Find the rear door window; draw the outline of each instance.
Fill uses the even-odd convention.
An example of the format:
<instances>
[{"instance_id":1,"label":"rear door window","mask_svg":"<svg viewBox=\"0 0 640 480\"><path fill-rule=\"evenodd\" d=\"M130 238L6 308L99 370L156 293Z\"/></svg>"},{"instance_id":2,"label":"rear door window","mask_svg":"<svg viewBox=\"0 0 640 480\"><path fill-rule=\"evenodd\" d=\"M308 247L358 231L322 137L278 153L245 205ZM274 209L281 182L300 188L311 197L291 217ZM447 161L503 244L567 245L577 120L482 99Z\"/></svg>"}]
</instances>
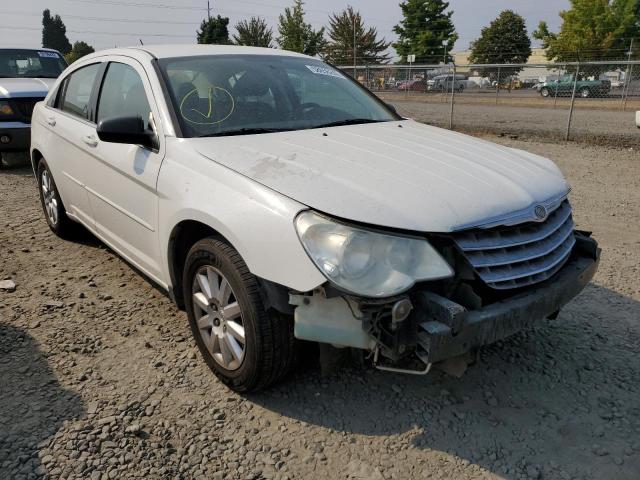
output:
<instances>
[{"instance_id":1,"label":"rear door window","mask_svg":"<svg viewBox=\"0 0 640 480\"><path fill-rule=\"evenodd\" d=\"M90 110L91 95L94 85L95 80L100 68L100 64L93 64L82 68L72 73L65 81L66 84L61 104L61 110L86 120L90 119Z\"/></svg>"}]
</instances>

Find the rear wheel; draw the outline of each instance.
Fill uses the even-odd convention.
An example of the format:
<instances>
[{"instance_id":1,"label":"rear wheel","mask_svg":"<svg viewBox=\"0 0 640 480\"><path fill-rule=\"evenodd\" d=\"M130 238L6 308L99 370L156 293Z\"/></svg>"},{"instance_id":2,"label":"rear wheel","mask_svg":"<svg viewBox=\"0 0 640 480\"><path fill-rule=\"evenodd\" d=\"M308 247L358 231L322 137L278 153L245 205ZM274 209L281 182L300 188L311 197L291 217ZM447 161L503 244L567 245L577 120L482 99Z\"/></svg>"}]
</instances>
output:
<instances>
[{"instance_id":1,"label":"rear wheel","mask_svg":"<svg viewBox=\"0 0 640 480\"><path fill-rule=\"evenodd\" d=\"M290 369L293 363L295 346L291 319L265 310L259 292L257 279L252 275L238 253L226 243L214 238L207 238L195 244L188 254L183 276L183 292L191 329L199 349L207 364L220 380L234 390L241 392L257 391L266 387L282 378Z\"/></svg>"},{"instance_id":2,"label":"rear wheel","mask_svg":"<svg viewBox=\"0 0 640 480\"><path fill-rule=\"evenodd\" d=\"M78 226L71 220L67 217L65 208L52 175L44 159L40 159L37 170L37 176L39 189L39 193L45 218L50 228L57 236L67 239L72 238L77 232Z\"/></svg>"},{"instance_id":3,"label":"rear wheel","mask_svg":"<svg viewBox=\"0 0 640 480\"><path fill-rule=\"evenodd\" d=\"M585 87L580 90L580 96L583 98L587 98L591 97L591 91L589 88Z\"/></svg>"},{"instance_id":4,"label":"rear wheel","mask_svg":"<svg viewBox=\"0 0 640 480\"><path fill-rule=\"evenodd\" d=\"M548 88L544 87L540 90L540 92L541 96L545 98L549 97L551 92L550 91Z\"/></svg>"}]
</instances>

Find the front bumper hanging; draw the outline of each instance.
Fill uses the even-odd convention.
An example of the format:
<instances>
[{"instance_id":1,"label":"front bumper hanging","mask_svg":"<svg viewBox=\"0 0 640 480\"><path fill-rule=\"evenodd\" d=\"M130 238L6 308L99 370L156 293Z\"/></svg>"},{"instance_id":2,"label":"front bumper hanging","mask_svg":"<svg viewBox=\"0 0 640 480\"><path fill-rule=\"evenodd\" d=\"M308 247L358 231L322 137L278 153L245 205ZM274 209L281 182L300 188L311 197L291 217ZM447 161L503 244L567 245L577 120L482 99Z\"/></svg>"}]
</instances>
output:
<instances>
[{"instance_id":1,"label":"front bumper hanging","mask_svg":"<svg viewBox=\"0 0 640 480\"><path fill-rule=\"evenodd\" d=\"M414 320L418 326L417 348L420 357L428 362L433 363L464 354L474 348L496 342L527 328L539 321L553 316L588 284L596 273L599 263L601 251L594 240L586 236L578 234L574 257L552 279L537 287L477 310L470 311L451 301L428 292L419 292L417 299L422 308L416 308Z\"/></svg>"}]
</instances>

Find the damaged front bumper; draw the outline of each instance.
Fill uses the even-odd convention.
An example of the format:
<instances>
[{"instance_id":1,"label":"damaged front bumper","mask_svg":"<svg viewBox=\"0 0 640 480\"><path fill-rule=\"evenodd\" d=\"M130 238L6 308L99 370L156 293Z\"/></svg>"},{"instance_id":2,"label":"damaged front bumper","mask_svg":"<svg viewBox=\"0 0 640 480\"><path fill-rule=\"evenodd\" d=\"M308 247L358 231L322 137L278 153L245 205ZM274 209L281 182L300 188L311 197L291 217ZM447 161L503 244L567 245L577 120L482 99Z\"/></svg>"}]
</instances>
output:
<instances>
[{"instance_id":1,"label":"damaged front bumper","mask_svg":"<svg viewBox=\"0 0 640 480\"><path fill-rule=\"evenodd\" d=\"M297 338L331 344L337 347L351 347L374 352L376 360L381 357L387 366L400 366L410 359L417 359L428 365L461 355L475 348L501 340L530 327L538 321L556 316L561 308L579 293L590 281L596 273L600 258L600 251L594 239L576 231L576 244L570 260L550 279L533 287L519 290L511 296L477 309L470 309L426 289L417 289L404 296L378 301L356 298L342 295L328 298L322 289L314 291L312 295L291 295L290 303L295 306L295 334Z\"/></svg>"}]
</instances>

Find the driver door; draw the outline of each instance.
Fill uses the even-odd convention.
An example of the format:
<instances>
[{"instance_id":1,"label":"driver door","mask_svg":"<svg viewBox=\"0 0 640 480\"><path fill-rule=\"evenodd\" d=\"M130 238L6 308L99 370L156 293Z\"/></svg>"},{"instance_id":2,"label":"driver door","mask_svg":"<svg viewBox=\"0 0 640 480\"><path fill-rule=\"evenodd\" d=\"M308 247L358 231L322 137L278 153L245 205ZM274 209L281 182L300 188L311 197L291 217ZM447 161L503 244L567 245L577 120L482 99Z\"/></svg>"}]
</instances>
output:
<instances>
[{"instance_id":1,"label":"driver door","mask_svg":"<svg viewBox=\"0 0 640 480\"><path fill-rule=\"evenodd\" d=\"M161 283L160 256L157 231L158 213L157 180L161 164L165 154L165 143L160 122L156 120L160 118L146 73L142 66L132 59L123 57L109 62L100 88L96 114L97 122L109 118L127 116L141 116L147 128L156 131L158 149L150 149L137 145L104 142L95 137L92 179L87 188L97 231L113 248L153 279Z\"/></svg>"}]
</instances>

